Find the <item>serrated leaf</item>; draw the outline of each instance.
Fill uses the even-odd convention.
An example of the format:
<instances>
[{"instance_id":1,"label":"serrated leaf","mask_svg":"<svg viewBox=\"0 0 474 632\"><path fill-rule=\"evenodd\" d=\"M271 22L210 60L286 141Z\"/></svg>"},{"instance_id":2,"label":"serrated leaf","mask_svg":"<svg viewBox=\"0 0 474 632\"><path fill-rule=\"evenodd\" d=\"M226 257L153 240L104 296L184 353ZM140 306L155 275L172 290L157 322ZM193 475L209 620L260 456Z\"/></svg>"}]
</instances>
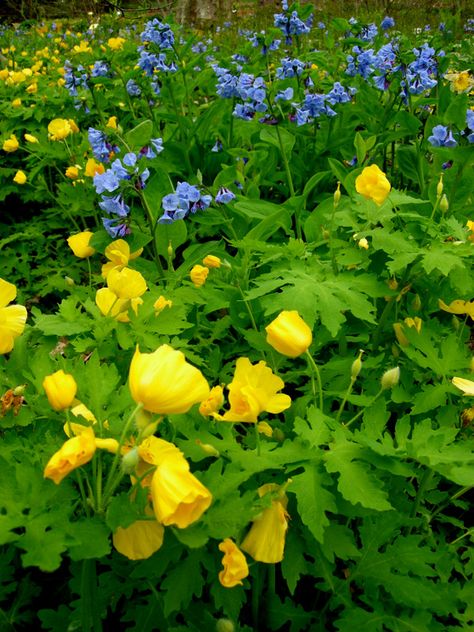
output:
<instances>
[{"instance_id":1,"label":"serrated leaf","mask_svg":"<svg viewBox=\"0 0 474 632\"><path fill-rule=\"evenodd\" d=\"M92 517L76 522L72 522L68 525L67 532L69 538L72 538L72 543L68 543L68 554L72 560L77 560L99 558L103 557L109 554L111 549L110 538L110 531L101 519L97 517Z\"/></svg>"},{"instance_id":2,"label":"serrated leaf","mask_svg":"<svg viewBox=\"0 0 474 632\"><path fill-rule=\"evenodd\" d=\"M193 597L199 598L202 593L204 578L201 569L200 552L196 551L191 551L189 555L183 559L173 568L168 572L166 577L161 583L160 591L166 591L164 598L164 613L167 618L171 613L183 610L188 606Z\"/></svg>"}]
</instances>

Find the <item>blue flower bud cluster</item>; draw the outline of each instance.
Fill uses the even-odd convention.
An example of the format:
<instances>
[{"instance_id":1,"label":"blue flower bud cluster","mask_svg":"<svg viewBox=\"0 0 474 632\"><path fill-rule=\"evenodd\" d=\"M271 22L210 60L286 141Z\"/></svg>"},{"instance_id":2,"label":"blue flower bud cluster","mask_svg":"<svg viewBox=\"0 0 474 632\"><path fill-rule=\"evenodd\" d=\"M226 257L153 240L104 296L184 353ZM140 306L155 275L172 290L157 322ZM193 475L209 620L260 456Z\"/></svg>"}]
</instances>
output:
<instances>
[{"instance_id":1,"label":"blue flower bud cluster","mask_svg":"<svg viewBox=\"0 0 474 632\"><path fill-rule=\"evenodd\" d=\"M162 207L164 211L163 215L159 218L158 223L164 224L168 224L178 220L183 219L191 212L192 213L208 208L213 198L209 195L203 195L197 187L186 182L179 182L174 193L164 196L162 200Z\"/></svg>"},{"instance_id":2,"label":"blue flower bud cluster","mask_svg":"<svg viewBox=\"0 0 474 632\"><path fill-rule=\"evenodd\" d=\"M302 74L305 68L305 63L297 59L291 59L287 57L282 59L281 60L281 66L276 69L276 77L280 79L288 78L292 78L298 76Z\"/></svg>"},{"instance_id":3,"label":"blue flower bud cluster","mask_svg":"<svg viewBox=\"0 0 474 632\"><path fill-rule=\"evenodd\" d=\"M313 14L304 22L299 17L297 11L293 11L290 15L286 8L285 12L274 14L274 26L280 29L285 37L287 45L292 43L292 36L296 35L297 36L310 33L313 19Z\"/></svg>"},{"instance_id":4,"label":"blue flower bud cluster","mask_svg":"<svg viewBox=\"0 0 474 632\"><path fill-rule=\"evenodd\" d=\"M155 18L152 20L146 23L144 31L140 34L141 42L150 42L157 45L161 50L172 49L175 41L174 34L170 26Z\"/></svg>"},{"instance_id":5,"label":"blue flower bud cluster","mask_svg":"<svg viewBox=\"0 0 474 632\"><path fill-rule=\"evenodd\" d=\"M117 146L110 143L104 132L90 127L88 130L88 139L94 156L98 161L107 163L110 162L110 154L113 153L115 154L120 152L120 150Z\"/></svg>"},{"instance_id":6,"label":"blue flower bud cluster","mask_svg":"<svg viewBox=\"0 0 474 632\"><path fill-rule=\"evenodd\" d=\"M324 114L332 117L337 114L331 106L340 103L346 103L350 101L352 96L356 93L356 88L345 89L340 82L335 82L331 91L327 94L306 94L304 101L301 105L296 105L296 123L299 126L309 123Z\"/></svg>"},{"instance_id":7,"label":"blue flower bud cluster","mask_svg":"<svg viewBox=\"0 0 474 632\"><path fill-rule=\"evenodd\" d=\"M420 49L412 49L416 59L408 65L406 72L406 79L402 84L406 95L406 88L410 94L420 94L431 89L437 85L437 80L435 77L437 74L437 63L435 51L425 42ZM438 55L443 56L445 52L441 51Z\"/></svg>"}]
</instances>

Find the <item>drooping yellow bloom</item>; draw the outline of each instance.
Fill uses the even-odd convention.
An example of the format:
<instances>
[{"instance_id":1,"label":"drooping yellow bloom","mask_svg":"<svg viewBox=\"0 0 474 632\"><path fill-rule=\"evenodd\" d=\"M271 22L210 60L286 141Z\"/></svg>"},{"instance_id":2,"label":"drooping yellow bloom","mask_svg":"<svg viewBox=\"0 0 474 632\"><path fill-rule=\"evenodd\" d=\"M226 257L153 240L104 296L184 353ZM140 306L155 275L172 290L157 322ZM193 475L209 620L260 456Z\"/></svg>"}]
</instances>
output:
<instances>
[{"instance_id":1,"label":"drooping yellow bloom","mask_svg":"<svg viewBox=\"0 0 474 632\"><path fill-rule=\"evenodd\" d=\"M107 286L119 299L131 299L136 298L144 294L147 289L146 281L139 271L125 267L121 269L115 268L110 271L107 276Z\"/></svg>"},{"instance_id":2,"label":"drooping yellow bloom","mask_svg":"<svg viewBox=\"0 0 474 632\"><path fill-rule=\"evenodd\" d=\"M108 288L106 287L100 289L96 293L96 303L103 315L111 317L120 322L131 322L127 312L131 308L137 316L139 306L144 303L140 296L132 299L120 298Z\"/></svg>"},{"instance_id":3,"label":"drooping yellow bloom","mask_svg":"<svg viewBox=\"0 0 474 632\"><path fill-rule=\"evenodd\" d=\"M8 153L12 153L19 149L19 143L15 135L11 133L11 135L8 139L4 141L3 146L3 150L7 152Z\"/></svg>"},{"instance_id":4,"label":"drooping yellow bloom","mask_svg":"<svg viewBox=\"0 0 474 632\"><path fill-rule=\"evenodd\" d=\"M73 251L74 255L80 258L88 258L96 252L95 249L88 245L93 235L92 231L83 231L83 232L70 236L67 240L67 242L72 251Z\"/></svg>"},{"instance_id":5,"label":"drooping yellow bloom","mask_svg":"<svg viewBox=\"0 0 474 632\"><path fill-rule=\"evenodd\" d=\"M201 371L187 362L183 353L167 345L162 345L152 353L140 353L138 345L130 365L129 380L130 391L135 402L141 403L146 410L159 414L174 414L187 412L194 404L199 403L206 399L209 394L209 386Z\"/></svg>"},{"instance_id":6,"label":"drooping yellow bloom","mask_svg":"<svg viewBox=\"0 0 474 632\"><path fill-rule=\"evenodd\" d=\"M284 386L283 380L274 374L263 360L253 366L248 358L238 358L233 380L228 386L229 394L230 409L222 416L214 414L215 419L236 422L257 422L259 415L264 411L276 414L286 410L291 404L291 398L285 394L278 393Z\"/></svg>"},{"instance_id":7,"label":"drooping yellow bloom","mask_svg":"<svg viewBox=\"0 0 474 632\"><path fill-rule=\"evenodd\" d=\"M85 428L83 433L67 440L59 450L51 458L45 468L44 473L44 478L50 478L54 483L59 484L70 472L91 460L95 452L96 446L95 436L92 428Z\"/></svg>"},{"instance_id":8,"label":"drooping yellow bloom","mask_svg":"<svg viewBox=\"0 0 474 632\"><path fill-rule=\"evenodd\" d=\"M180 528L185 528L199 519L212 502L212 495L209 491L189 470L189 464L183 456L174 455L167 458L158 466L153 474L151 484L151 495L156 519L165 526L174 525Z\"/></svg>"},{"instance_id":9,"label":"drooping yellow bloom","mask_svg":"<svg viewBox=\"0 0 474 632\"><path fill-rule=\"evenodd\" d=\"M93 177L97 174L101 174L105 172L105 168L103 164L96 162L94 158L89 158L86 163L85 169L84 171L85 175L89 177Z\"/></svg>"},{"instance_id":10,"label":"drooping yellow bloom","mask_svg":"<svg viewBox=\"0 0 474 632\"><path fill-rule=\"evenodd\" d=\"M220 268L222 264L222 262L220 258L216 256L212 255L207 255L203 260L202 264L206 267L211 268Z\"/></svg>"},{"instance_id":11,"label":"drooping yellow bloom","mask_svg":"<svg viewBox=\"0 0 474 632\"><path fill-rule=\"evenodd\" d=\"M407 317L404 321L404 325L400 323L394 323L393 327L395 332L396 337L400 345L405 347L409 346L409 341L406 336L403 330L405 325L410 328L414 328L419 334L421 332L422 324L422 320L418 317L410 318L412 317Z\"/></svg>"},{"instance_id":12,"label":"drooping yellow bloom","mask_svg":"<svg viewBox=\"0 0 474 632\"><path fill-rule=\"evenodd\" d=\"M139 520L124 528L119 527L113 535L113 544L116 550L123 555L132 560L139 560L148 558L161 548L164 537L164 526L155 520Z\"/></svg>"},{"instance_id":13,"label":"drooping yellow bloom","mask_svg":"<svg viewBox=\"0 0 474 632\"><path fill-rule=\"evenodd\" d=\"M440 299L438 301L439 308L449 313L460 315L469 315L474 321L474 300L470 301L459 300L454 300L448 305Z\"/></svg>"},{"instance_id":14,"label":"drooping yellow bloom","mask_svg":"<svg viewBox=\"0 0 474 632\"><path fill-rule=\"evenodd\" d=\"M126 40L124 38L118 37L111 37L107 42L107 44L111 50L115 51L119 51L123 49L123 46Z\"/></svg>"},{"instance_id":15,"label":"drooping yellow bloom","mask_svg":"<svg viewBox=\"0 0 474 632\"><path fill-rule=\"evenodd\" d=\"M47 396L49 402L53 409L57 411L63 410L69 408L73 404L77 390L77 385L75 379L71 374L67 374L61 369L52 374L45 377L42 384Z\"/></svg>"},{"instance_id":16,"label":"drooping yellow bloom","mask_svg":"<svg viewBox=\"0 0 474 632\"><path fill-rule=\"evenodd\" d=\"M107 127L115 130L116 128L117 130L117 116L110 116L108 120L106 126Z\"/></svg>"},{"instance_id":17,"label":"drooping yellow bloom","mask_svg":"<svg viewBox=\"0 0 474 632\"><path fill-rule=\"evenodd\" d=\"M277 498L272 499L271 505L263 510L254 520L250 529L241 545L241 549L250 555L254 560L266 563L277 563L282 561L284 555L285 539L288 526L286 507L287 505L287 499L286 494L280 492ZM269 493L278 491L279 486L275 484L266 484L259 488L258 492L261 498Z\"/></svg>"},{"instance_id":18,"label":"drooping yellow bloom","mask_svg":"<svg viewBox=\"0 0 474 632\"><path fill-rule=\"evenodd\" d=\"M210 416L217 412L222 406L224 402L223 387L219 385L212 388L207 399L202 402L199 407L199 412L204 416Z\"/></svg>"},{"instance_id":19,"label":"drooping yellow bloom","mask_svg":"<svg viewBox=\"0 0 474 632\"><path fill-rule=\"evenodd\" d=\"M104 254L109 261L102 266L101 273L104 278L107 278L110 271L116 268L120 270L127 266L128 266L129 261L136 259L143 251L143 247L132 253L131 254L129 245L124 239L119 239L110 243L106 248Z\"/></svg>"},{"instance_id":20,"label":"drooping yellow bloom","mask_svg":"<svg viewBox=\"0 0 474 632\"><path fill-rule=\"evenodd\" d=\"M222 585L227 588L231 588L243 584L242 580L248 576L249 570L246 558L237 546L230 538L227 538L219 544L219 550L225 554L222 560L224 568L219 574L219 580Z\"/></svg>"},{"instance_id":21,"label":"drooping yellow bloom","mask_svg":"<svg viewBox=\"0 0 474 632\"><path fill-rule=\"evenodd\" d=\"M453 377L452 380L453 385L459 389L462 390L465 396L474 396L474 381L459 377Z\"/></svg>"},{"instance_id":22,"label":"drooping yellow bloom","mask_svg":"<svg viewBox=\"0 0 474 632\"><path fill-rule=\"evenodd\" d=\"M301 317L298 312L294 310L290 311L284 310L265 328L267 335L266 340L275 350L284 355L289 357L294 358L306 352L312 342L312 332L310 328Z\"/></svg>"},{"instance_id":23,"label":"drooping yellow bloom","mask_svg":"<svg viewBox=\"0 0 474 632\"><path fill-rule=\"evenodd\" d=\"M59 141L65 139L72 131L71 126L68 120L58 118L51 121L48 126L49 138L54 141Z\"/></svg>"},{"instance_id":24,"label":"drooping yellow bloom","mask_svg":"<svg viewBox=\"0 0 474 632\"><path fill-rule=\"evenodd\" d=\"M14 182L20 185L22 185L26 183L27 179L27 177L23 170L18 170L15 175L13 179Z\"/></svg>"},{"instance_id":25,"label":"drooping yellow bloom","mask_svg":"<svg viewBox=\"0 0 474 632\"><path fill-rule=\"evenodd\" d=\"M9 305L16 297L17 291L14 285L0 278L0 354L4 354L10 352L13 348L15 339L23 333L27 317L27 311L25 307L21 305Z\"/></svg>"},{"instance_id":26,"label":"drooping yellow bloom","mask_svg":"<svg viewBox=\"0 0 474 632\"><path fill-rule=\"evenodd\" d=\"M367 199L371 199L379 206L384 202L390 192L391 186L385 175L375 163L369 167L365 167L360 175L356 179L355 184L357 192L361 194Z\"/></svg>"},{"instance_id":27,"label":"drooping yellow bloom","mask_svg":"<svg viewBox=\"0 0 474 632\"><path fill-rule=\"evenodd\" d=\"M204 285L206 281L207 277L209 273L209 267L203 266L197 264L191 269L190 276L191 280L196 287L200 287Z\"/></svg>"},{"instance_id":28,"label":"drooping yellow bloom","mask_svg":"<svg viewBox=\"0 0 474 632\"><path fill-rule=\"evenodd\" d=\"M155 301L153 306L155 311L155 316L158 316L166 307L171 308L173 304L171 300L166 299L163 295L160 295L156 301Z\"/></svg>"}]
</instances>

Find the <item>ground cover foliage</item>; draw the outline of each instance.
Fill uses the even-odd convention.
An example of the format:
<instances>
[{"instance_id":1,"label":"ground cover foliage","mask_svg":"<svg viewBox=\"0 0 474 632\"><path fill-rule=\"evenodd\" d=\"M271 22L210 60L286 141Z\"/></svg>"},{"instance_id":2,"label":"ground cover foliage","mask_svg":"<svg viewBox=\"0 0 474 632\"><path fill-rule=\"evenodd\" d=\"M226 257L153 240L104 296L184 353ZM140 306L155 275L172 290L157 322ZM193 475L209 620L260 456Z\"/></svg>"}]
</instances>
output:
<instances>
[{"instance_id":1,"label":"ground cover foliage","mask_svg":"<svg viewBox=\"0 0 474 632\"><path fill-rule=\"evenodd\" d=\"M5 630L220 630L446 631L471 628L474 617L472 487L474 482L472 349L473 141L472 21L402 34L388 17L374 24L339 18L319 24L311 6L283 5L267 32L239 31L236 25L226 24L212 36L154 19L135 24L106 21L82 29L61 22L2 29L0 66L1 214L0 257L0 441L0 629Z\"/></svg>"}]
</instances>

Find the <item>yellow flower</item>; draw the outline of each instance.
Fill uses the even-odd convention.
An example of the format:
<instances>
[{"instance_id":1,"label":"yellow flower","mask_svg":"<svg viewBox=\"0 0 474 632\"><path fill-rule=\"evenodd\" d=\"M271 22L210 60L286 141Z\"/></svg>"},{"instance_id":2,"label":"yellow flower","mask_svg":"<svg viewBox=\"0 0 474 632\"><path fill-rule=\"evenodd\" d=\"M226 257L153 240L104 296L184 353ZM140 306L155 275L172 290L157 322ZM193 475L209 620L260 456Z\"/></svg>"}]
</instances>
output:
<instances>
[{"instance_id":1,"label":"yellow flower","mask_svg":"<svg viewBox=\"0 0 474 632\"><path fill-rule=\"evenodd\" d=\"M237 546L230 538L227 538L219 544L219 550L225 554L222 560L224 568L219 574L219 580L222 585L227 588L231 588L243 584L242 580L248 576L249 570L246 558Z\"/></svg>"},{"instance_id":2,"label":"yellow flower","mask_svg":"<svg viewBox=\"0 0 474 632\"><path fill-rule=\"evenodd\" d=\"M138 345L130 365L129 380L130 391L135 402L141 403L146 410L160 414L186 413L194 404L201 402L208 397L209 393L208 383L200 371L192 365L188 364L183 353L167 345L162 345L152 353L140 353Z\"/></svg>"},{"instance_id":3,"label":"yellow flower","mask_svg":"<svg viewBox=\"0 0 474 632\"><path fill-rule=\"evenodd\" d=\"M212 496L208 489L189 471L189 465L184 457L176 455L165 459L156 469L152 476L151 487L151 495L156 519L165 526L174 525L180 528L185 528L199 519L212 502Z\"/></svg>"},{"instance_id":4,"label":"yellow flower","mask_svg":"<svg viewBox=\"0 0 474 632\"><path fill-rule=\"evenodd\" d=\"M28 142L33 144L38 143L39 143L39 141L37 137L28 133L25 133L24 135L24 139Z\"/></svg>"},{"instance_id":5,"label":"yellow flower","mask_svg":"<svg viewBox=\"0 0 474 632\"><path fill-rule=\"evenodd\" d=\"M312 342L312 332L310 328L300 316L297 311L289 311L283 310L265 329L267 333L266 341L278 352L289 357L294 358L306 352Z\"/></svg>"},{"instance_id":6,"label":"yellow flower","mask_svg":"<svg viewBox=\"0 0 474 632\"><path fill-rule=\"evenodd\" d=\"M22 71L16 71L11 73L10 78L11 82L14 84L18 84L23 82L26 81L26 76L24 72Z\"/></svg>"},{"instance_id":7,"label":"yellow flower","mask_svg":"<svg viewBox=\"0 0 474 632\"><path fill-rule=\"evenodd\" d=\"M15 135L11 134L10 138L4 141L3 146L3 150L9 153L15 152L19 147L19 143Z\"/></svg>"},{"instance_id":8,"label":"yellow flower","mask_svg":"<svg viewBox=\"0 0 474 632\"><path fill-rule=\"evenodd\" d=\"M195 265L190 272L190 276L191 280L196 287L200 287L205 284L207 277L209 273L209 268L204 266L199 265Z\"/></svg>"},{"instance_id":9,"label":"yellow flower","mask_svg":"<svg viewBox=\"0 0 474 632\"><path fill-rule=\"evenodd\" d=\"M67 374L61 369L52 374L45 377L42 384L50 404L54 410L58 411L66 409L70 407L74 401L77 390L77 385L74 378L71 374Z\"/></svg>"},{"instance_id":10,"label":"yellow flower","mask_svg":"<svg viewBox=\"0 0 474 632\"><path fill-rule=\"evenodd\" d=\"M403 330L404 328L403 324L399 323L394 323L393 327L395 332L396 337L400 345L405 347L409 346L409 341L405 335ZM409 317L404 319L404 324L410 328L414 328L419 334L421 332L422 324L422 320L418 317L413 318Z\"/></svg>"},{"instance_id":11,"label":"yellow flower","mask_svg":"<svg viewBox=\"0 0 474 632\"><path fill-rule=\"evenodd\" d=\"M438 303L440 309L453 314L462 315L466 314L470 316L474 321L474 300L468 301L459 300L454 300L448 305L443 301L439 298Z\"/></svg>"},{"instance_id":12,"label":"yellow flower","mask_svg":"<svg viewBox=\"0 0 474 632\"><path fill-rule=\"evenodd\" d=\"M20 185L22 185L26 183L27 179L27 177L23 170L18 170L13 179L14 182Z\"/></svg>"},{"instance_id":13,"label":"yellow flower","mask_svg":"<svg viewBox=\"0 0 474 632\"><path fill-rule=\"evenodd\" d=\"M123 238L112 242L105 248L105 256L110 261L103 265L101 271L102 275L105 279L113 268L121 269L128 266L129 261L134 259L141 255L143 248L139 249L133 253L130 253L130 248L128 243Z\"/></svg>"},{"instance_id":14,"label":"yellow flower","mask_svg":"<svg viewBox=\"0 0 474 632\"><path fill-rule=\"evenodd\" d=\"M123 46L126 40L124 38L118 37L111 37L107 42L107 44L111 50L115 51L119 51L123 49Z\"/></svg>"},{"instance_id":15,"label":"yellow flower","mask_svg":"<svg viewBox=\"0 0 474 632\"><path fill-rule=\"evenodd\" d=\"M16 108L21 107L22 103L21 99L19 98L17 98L13 100L11 104L12 106L12 107Z\"/></svg>"},{"instance_id":16,"label":"yellow flower","mask_svg":"<svg viewBox=\"0 0 474 632\"><path fill-rule=\"evenodd\" d=\"M204 416L210 416L215 413L223 406L224 400L223 390L222 386L219 385L212 388L207 399L201 402L199 409L200 414Z\"/></svg>"},{"instance_id":17,"label":"yellow flower","mask_svg":"<svg viewBox=\"0 0 474 632\"><path fill-rule=\"evenodd\" d=\"M261 421L257 423L257 428L259 433L271 438L273 437L273 431L270 425L265 421Z\"/></svg>"},{"instance_id":18,"label":"yellow flower","mask_svg":"<svg viewBox=\"0 0 474 632\"><path fill-rule=\"evenodd\" d=\"M48 126L49 138L54 141L64 140L72 131L71 126L68 120L58 118L51 121Z\"/></svg>"},{"instance_id":19,"label":"yellow flower","mask_svg":"<svg viewBox=\"0 0 474 632\"><path fill-rule=\"evenodd\" d=\"M120 298L113 292L108 287L99 289L96 293L96 303L101 312L104 316L109 316L120 322L131 322L127 312L131 308L137 316L139 305L143 304L143 300L139 297L133 298L132 299Z\"/></svg>"},{"instance_id":20,"label":"yellow flower","mask_svg":"<svg viewBox=\"0 0 474 632\"><path fill-rule=\"evenodd\" d=\"M272 500L270 506L264 509L254 520L250 529L241 545L241 549L249 554L254 560L266 563L277 563L282 561L284 554L285 540L288 523L287 519L288 515L286 511L287 498L284 493ZM272 484L266 484L259 488L258 492L261 498L268 493L278 491L278 485Z\"/></svg>"},{"instance_id":21,"label":"yellow flower","mask_svg":"<svg viewBox=\"0 0 474 632\"><path fill-rule=\"evenodd\" d=\"M66 177L72 180L76 180L77 179L79 175L79 169L81 168L76 165L67 168L65 172Z\"/></svg>"},{"instance_id":22,"label":"yellow flower","mask_svg":"<svg viewBox=\"0 0 474 632\"><path fill-rule=\"evenodd\" d=\"M107 286L118 298L125 299L131 299L136 298L144 294L147 289L147 285L145 279L139 272L126 267L121 269L115 268L110 271L107 276Z\"/></svg>"},{"instance_id":23,"label":"yellow flower","mask_svg":"<svg viewBox=\"0 0 474 632\"><path fill-rule=\"evenodd\" d=\"M0 354L4 354L10 352L13 348L15 339L23 333L27 317L27 311L25 307L21 305L9 305L16 297L17 291L14 285L0 278Z\"/></svg>"},{"instance_id":24,"label":"yellow flower","mask_svg":"<svg viewBox=\"0 0 474 632\"><path fill-rule=\"evenodd\" d=\"M117 116L110 116L108 120L106 126L107 127L113 129L117 129Z\"/></svg>"},{"instance_id":25,"label":"yellow flower","mask_svg":"<svg viewBox=\"0 0 474 632\"><path fill-rule=\"evenodd\" d=\"M84 170L85 175L89 177L93 177L97 174L101 174L105 172L105 168L103 164L96 162L94 158L89 158L86 163L85 172Z\"/></svg>"},{"instance_id":26,"label":"yellow flower","mask_svg":"<svg viewBox=\"0 0 474 632\"><path fill-rule=\"evenodd\" d=\"M203 265L209 268L217 268L221 267L222 263L220 258L216 256L212 255L207 255L203 260Z\"/></svg>"},{"instance_id":27,"label":"yellow flower","mask_svg":"<svg viewBox=\"0 0 474 632\"><path fill-rule=\"evenodd\" d=\"M358 245L361 249L365 249L368 250L369 248L369 243L368 241L365 237L360 239L359 238Z\"/></svg>"},{"instance_id":28,"label":"yellow flower","mask_svg":"<svg viewBox=\"0 0 474 632\"><path fill-rule=\"evenodd\" d=\"M163 525L154 520L139 520L124 528L119 527L113 535L113 544L116 550L123 555L132 560L139 560L148 558L161 548L164 536L164 529Z\"/></svg>"},{"instance_id":29,"label":"yellow flower","mask_svg":"<svg viewBox=\"0 0 474 632\"><path fill-rule=\"evenodd\" d=\"M474 381L473 381L459 377L453 377L452 380L453 385L459 389L462 390L465 396L474 396Z\"/></svg>"},{"instance_id":30,"label":"yellow flower","mask_svg":"<svg viewBox=\"0 0 474 632\"><path fill-rule=\"evenodd\" d=\"M26 89L26 92L30 94L34 94L37 93L38 89L38 86L36 82L32 82L34 83L29 84Z\"/></svg>"},{"instance_id":31,"label":"yellow flower","mask_svg":"<svg viewBox=\"0 0 474 632\"><path fill-rule=\"evenodd\" d=\"M291 398L287 395L278 393L284 386L284 382L268 368L263 360L252 366L248 358L238 358L233 380L228 387L229 393L230 410L222 416L213 413L216 419L235 422L257 422L258 415L265 411L275 414L287 409L291 404Z\"/></svg>"},{"instance_id":32,"label":"yellow flower","mask_svg":"<svg viewBox=\"0 0 474 632\"><path fill-rule=\"evenodd\" d=\"M68 119L68 122L72 132L74 133L78 133L80 131L79 128L76 123L73 119Z\"/></svg>"},{"instance_id":33,"label":"yellow flower","mask_svg":"<svg viewBox=\"0 0 474 632\"><path fill-rule=\"evenodd\" d=\"M88 245L93 235L92 231L83 231L83 232L70 236L67 240L67 242L72 251L73 251L74 255L80 258L88 258L96 252L95 249Z\"/></svg>"},{"instance_id":34,"label":"yellow flower","mask_svg":"<svg viewBox=\"0 0 474 632\"><path fill-rule=\"evenodd\" d=\"M92 428L84 428L83 432L76 436L67 440L59 450L51 458L45 468L44 473L44 478L50 478L54 483L59 484L64 478L68 474L73 470L90 461L95 453L96 447L95 436Z\"/></svg>"},{"instance_id":35,"label":"yellow flower","mask_svg":"<svg viewBox=\"0 0 474 632\"><path fill-rule=\"evenodd\" d=\"M153 306L155 311L155 316L157 316L167 307L171 308L173 304L171 300L166 299L164 296L160 295L158 299L155 301Z\"/></svg>"},{"instance_id":36,"label":"yellow flower","mask_svg":"<svg viewBox=\"0 0 474 632\"><path fill-rule=\"evenodd\" d=\"M450 81L452 90L458 93L468 92L470 90L474 87L474 78L470 75L468 70L460 72L456 73L452 72L445 74L445 78Z\"/></svg>"},{"instance_id":37,"label":"yellow flower","mask_svg":"<svg viewBox=\"0 0 474 632\"><path fill-rule=\"evenodd\" d=\"M87 52L92 52L92 50L87 41L83 40L81 41L80 41L79 45L75 45L73 48L73 52L77 54Z\"/></svg>"},{"instance_id":38,"label":"yellow flower","mask_svg":"<svg viewBox=\"0 0 474 632\"><path fill-rule=\"evenodd\" d=\"M360 175L356 179L355 184L357 192L361 194L367 199L371 199L379 206L384 202L390 192L391 186L386 176L377 165L373 164L368 167L365 167Z\"/></svg>"}]
</instances>

